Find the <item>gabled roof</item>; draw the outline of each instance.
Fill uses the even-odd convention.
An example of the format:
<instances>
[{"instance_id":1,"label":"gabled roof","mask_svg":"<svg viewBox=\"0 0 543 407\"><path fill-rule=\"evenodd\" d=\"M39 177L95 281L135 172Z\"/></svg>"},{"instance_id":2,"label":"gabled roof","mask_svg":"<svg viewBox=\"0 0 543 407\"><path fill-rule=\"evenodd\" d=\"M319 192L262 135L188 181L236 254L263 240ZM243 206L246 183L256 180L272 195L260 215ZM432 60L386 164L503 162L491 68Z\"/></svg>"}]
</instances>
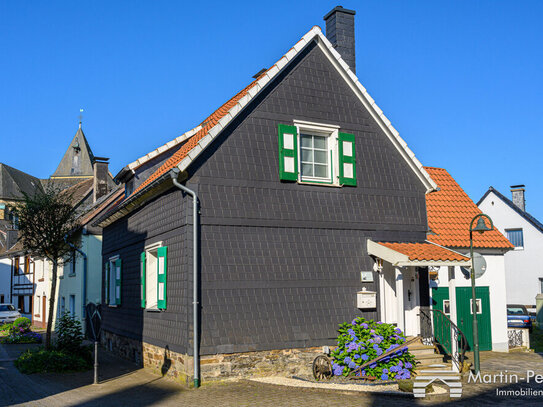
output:
<instances>
[{"instance_id":1,"label":"gabled roof","mask_svg":"<svg viewBox=\"0 0 543 407\"><path fill-rule=\"evenodd\" d=\"M470 222L475 215L482 213L481 211L446 170L441 168L425 167L427 172L437 183L439 190L426 195L428 223L431 233L428 234L427 239L432 242L447 247L470 248L469 231ZM474 247L496 249L513 249L512 245L495 227L493 230L483 233L473 233Z\"/></svg>"},{"instance_id":2,"label":"gabled roof","mask_svg":"<svg viewBox=\"0 0 543 407\"><path fill-rule=\"evenodd\" d=\"M261 92L306 46L314 40L358 97L378 124L425 186L428 192L434 190L437 186L394 127L365 89L351 70L321 31L320 27L315 26L307 33L284 55L270 68L260 74L254 81L228 101L194 129L127 166L122 171L133 169L154 157L169 150L168 144L175 146L181 144L180 148L134 191L131 196L119 205L115 210L125 210L123 214L109 218L115 211L111 211L98 221L106 224L122 216L138 206L153 195L146 191L157 186L163 181L170 178L169 172L175 168L184 171L239 113L243 111L253 98Z\"/></svg>"},{"instance_id":3,"label":"gabled roof","mask_svg":"<svg viewBox=\"0 0 543 407\"><path fill-rule=\"evenodd\" d=\"M543 234L543 224L534 217L527 212L523 210L513 203L510 199L506 197L497 190L491 186L481 198L477 203L478 207L484 199L492 192L493 193L512 209L521 216Z\"/></svg>"},{"instance_id":4,"label":"gabled roof","mask_svg":"<svg viewBox=\"0 0 543 407\"><path fill-rule=\"evenodd\" d=\"M29 195L33 195L36 190L41 190L42 188L41 183L39 179L21 171L0 162L0 199L9 200L19 200L23 199L23 192Z\"/></svg>"},{"instance_id":5,"label":"gabled roof","mask_svg":"<svg viewBox=\"0 0 543 407\"><path fill-rule=\"evenodd\" d=\"M78 129L57 168L51 178L89 177L93 176L93 172L94 156L85 136L83 132L80 124Z\"/></svg>"}]
</instances>

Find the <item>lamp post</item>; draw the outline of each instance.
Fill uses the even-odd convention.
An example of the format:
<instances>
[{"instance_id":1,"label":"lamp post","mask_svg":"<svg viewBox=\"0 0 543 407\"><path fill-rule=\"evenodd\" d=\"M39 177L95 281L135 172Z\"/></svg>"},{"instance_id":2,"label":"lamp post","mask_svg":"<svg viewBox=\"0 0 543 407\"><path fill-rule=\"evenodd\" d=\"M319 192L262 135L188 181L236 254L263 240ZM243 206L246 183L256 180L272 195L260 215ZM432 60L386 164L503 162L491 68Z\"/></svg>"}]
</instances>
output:
<instances>
[{"instance_id":1,"label":"lamp post","mask_svg":"<svg viewBox=\"0 0 543 407\"><path fill-rule=\"evenodd\" d=\"M487 215L482 213L475 216L470 223L470 247L471 269L472 304L473 326L474 359L474 364L475 374L478 374L480 370L479 347L477 312L475 282L475 274L473 258L474 258L473 251L473 231L481 233L488 231L493 230L493 223L491 218ZM487 218L490 223L490 228L487 227L483 218ZM473 228L474 221L477 220L477 225Z\"/></svg>"}]
</instances>

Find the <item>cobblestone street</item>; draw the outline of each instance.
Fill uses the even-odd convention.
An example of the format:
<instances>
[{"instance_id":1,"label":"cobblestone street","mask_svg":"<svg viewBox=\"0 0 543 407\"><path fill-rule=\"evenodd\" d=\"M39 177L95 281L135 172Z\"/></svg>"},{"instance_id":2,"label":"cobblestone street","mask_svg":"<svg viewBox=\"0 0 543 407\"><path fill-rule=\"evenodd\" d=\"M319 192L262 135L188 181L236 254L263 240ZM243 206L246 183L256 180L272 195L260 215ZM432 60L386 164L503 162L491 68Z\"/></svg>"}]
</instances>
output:
<instances>
[{"instance_id":1,"label":"cobblestone street","mask_svg":"<svg viewBox=\"0 0 543 407\"><path fill-rule=\"evenodd\" d=\"M517 397L496 395L496 389L507 390L517 390L521 388L530 388L534 390L543 390L543 384L536 384L533 379L530 384L522 383L511 385L463 383L463 398L452 402L447 395L433 396L418 401L408 394L401 396L296 388L258 383L245 380L207 384L197 390L189 390L169 380L164 379L103 351L101 363L101 384L92 386L92 371L88 372L62 375L58 374L22 375L13 365L13 359L24 347L0 345L0 405L11 406L175 406L183 405L200 406L220 405L225 406L373 406L391 405L398 406L428 405L437 406L453 403L460 406L489 405L516 406L541 405L543 396L531 396ZM487 352L482 354L482 373L497 373L505 370L509 373L517 373L524 378L528 369L543 374L543 358L540 354L517 353L503 354Z\"/></svg>"}]
</instances>

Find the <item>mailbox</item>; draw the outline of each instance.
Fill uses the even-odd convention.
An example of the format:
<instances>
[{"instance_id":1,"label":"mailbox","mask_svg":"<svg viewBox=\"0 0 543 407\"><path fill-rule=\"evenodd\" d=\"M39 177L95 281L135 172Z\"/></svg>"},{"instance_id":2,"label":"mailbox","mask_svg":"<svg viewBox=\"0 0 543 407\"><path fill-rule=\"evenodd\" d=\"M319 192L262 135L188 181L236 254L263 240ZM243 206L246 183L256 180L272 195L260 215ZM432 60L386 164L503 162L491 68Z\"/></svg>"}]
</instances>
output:
<instances>
[{"instance_id":1,"label":"mailbox","mask_svg":"<svg viewBox=\"0 0 543 407\"><path fill-rule=\"evenodd\" d=\"M364 291L366 290L357 292L357 308L362 309L375 309L376 307L376 294L378 294L374 291Z\"/></svg>"}]
</instances>

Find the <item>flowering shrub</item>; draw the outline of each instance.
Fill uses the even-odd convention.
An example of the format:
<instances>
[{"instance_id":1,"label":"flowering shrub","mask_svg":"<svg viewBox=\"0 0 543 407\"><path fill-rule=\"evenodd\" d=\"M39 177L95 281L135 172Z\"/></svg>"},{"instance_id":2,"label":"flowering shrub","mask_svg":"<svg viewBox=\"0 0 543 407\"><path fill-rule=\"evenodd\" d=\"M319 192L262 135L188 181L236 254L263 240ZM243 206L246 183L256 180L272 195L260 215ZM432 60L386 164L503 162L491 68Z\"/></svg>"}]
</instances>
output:
<instances>
[{"instance_id":1,"label":"flowering shrub","mask_svg":"<svg viewBox=\"0 0 543 407\"><path fill-rule=\"evenodd\" d=\"M333 365L333 373L337 376L347 376L361 365L378 357L389 351L400 347L406 340L401 330L393 325L357 317L350 323L340 324L338 331L339 335L337 340L338 346L331 354L334 360ZM415 358L405 347L365 367L361 372L357 372L356 376L372 376L384 381L395 379L409 379L415 368Z\"/></svg>"},{"instance_id":2,"label":"flowering shrub","mask_svg":"<svg viewBox=\"0 0 543 407\"><path fill-rule=\"evenodd\" d=\"M83 341L83 336L81 324L78 320L76 320L68 311L61 316L57 322L56 329L57 336L56 347L60 350L71 352L76 352L80 347Z\"/></svg>"},{"instance_id":3,"label":"flowering shrub","mask_svg":"<svg viewBox=\"0 0 543 407\"><path fill-rule=\"evenodd\" d=\"M40 334L30 331L31 321L27 318L22 317L16 319L7 329L8 335L0 339L0 343L14 344L17 343L41 343L42 338Z\"/></svg>"}]
</instances>

